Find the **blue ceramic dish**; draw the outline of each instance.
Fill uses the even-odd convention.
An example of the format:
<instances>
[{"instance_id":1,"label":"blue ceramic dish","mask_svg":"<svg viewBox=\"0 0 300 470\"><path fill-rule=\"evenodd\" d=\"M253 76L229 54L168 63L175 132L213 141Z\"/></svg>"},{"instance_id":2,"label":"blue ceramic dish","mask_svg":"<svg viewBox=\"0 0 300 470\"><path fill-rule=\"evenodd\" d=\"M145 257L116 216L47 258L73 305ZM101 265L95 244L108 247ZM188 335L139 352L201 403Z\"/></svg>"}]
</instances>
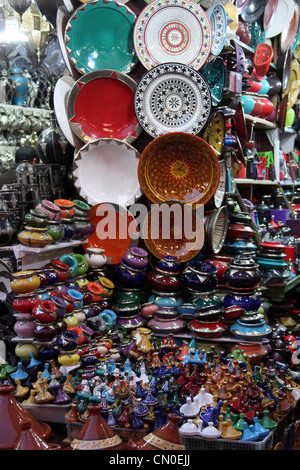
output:
<instances>
[{"instance_id":1,"label":"blue ceramic dish","mask_svg":"<svg viewBox=\"0 0 300 470\"><path fill-rule=\"evenodd\" d=\"M257 321L252 323L238 319L229 329L233 335L243 340L248 341L261 341L265 337L271 333L272 329L269 325L267 325L264 319L257 320Z\"/></svg>"}]
</instances>

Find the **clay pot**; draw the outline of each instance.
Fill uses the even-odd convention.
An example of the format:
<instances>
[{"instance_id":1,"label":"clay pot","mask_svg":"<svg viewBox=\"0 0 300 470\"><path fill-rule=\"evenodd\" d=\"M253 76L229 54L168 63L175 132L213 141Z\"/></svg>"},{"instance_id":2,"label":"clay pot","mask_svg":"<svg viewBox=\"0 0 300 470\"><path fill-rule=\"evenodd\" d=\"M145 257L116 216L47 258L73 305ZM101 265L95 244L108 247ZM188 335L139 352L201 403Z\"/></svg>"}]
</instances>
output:
<instances>
[{"instance_id":1,"label":"clay pot","mask_svg":"<svg viewBox=\"0 0 300 470\"><path fill-rule=\"evenodd\" d=\"M238 29L237 29L236 33L239 37L241 42L242 42L248 46L251 40L251 32L249 31L249 27L248 23L245 23L240 21L238 25Z\"/></svg>"},{"instance_id":2,"label":"clay pot","mask_svg":"<svg viewBox=\"0 0 300 470\"><path fill-rule=\"evenodd\" d=\"M44 440L32 429L32 422L28 419L24 420L20 423L21 433L15 445L14 450L18 450L23 451L27 450L31 451L36 450L61 450L61 445L53 443L48 443Z\"/></svg>"}]
</instances>

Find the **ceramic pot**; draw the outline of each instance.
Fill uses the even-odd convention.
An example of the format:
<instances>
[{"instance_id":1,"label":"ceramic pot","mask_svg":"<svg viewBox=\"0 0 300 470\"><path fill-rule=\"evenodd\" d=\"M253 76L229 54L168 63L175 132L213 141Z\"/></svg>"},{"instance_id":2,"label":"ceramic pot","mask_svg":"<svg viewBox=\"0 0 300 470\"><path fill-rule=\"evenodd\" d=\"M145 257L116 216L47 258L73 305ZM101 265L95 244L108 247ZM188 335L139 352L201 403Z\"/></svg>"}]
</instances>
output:
<instances>
[{"instance_id":1,"label":"ceramic pot","mask_svg":"<svg viewBox=\"0 0 300 470\"><path fill-rule=\"evenodd\" d=\"M179 317L181 316L174 317L170 319L160 318L159 315L155 315L154 317L147 322L147 326L156 333L159 334L159 333L164 334L174 334L179 332L183 329L184 329L186 325L186 321L181 318Z\"/></svg>"},{"instance_id":2,"label":"ceramic pot","mask_svg":"<svg viewBox=\"0 0 300 470\"><path fill-rule=\"evenodd\" d=\"M133 268L141 269L145 269L147 267L148 263L148 255L147 251L141 248L137 247L132 247L127 250L127 251L124 255L124 260L127 265Z\"/></svg>"},{"instance_id":3,"label":"ceramic pot","mask_svg":"<svg viewBox=\"0 0 300 470\"><path fill-rule=\"evenodd\" d=\"M10 285L12 291L18 294L25 294L33 292L37 290L40 286L40 279L35 275L34 271L27 270L29 271L20 271L13 274L13 280Z\"/></svg>"},{"instance_id":4,"label":"ceramic pot","mask_svg":"<svg viewBox=\"0 0 300 470\"><path fill-rule=\"evenodd\" d=\"M261 341L262 339L270 334L272 330L270 326L266 324L265 320L261 319L255 322L245 321L239 318L233 325L229 327L230 332L235 336L244 341Z\"/></svg>"},{"instance_id":5,"label":"ceramic pot","mask_svg":"<svg viewBox=\"0 0 300 470\"><path fill-rule=\"evenodd\" d=\"M245 310L242 308L238 306L233 306L225 308L222 315L225 320L229 322L232 321L233 321L241 317L245 314Z\"/></svg>"},{"instance_id":6,"label":"ceramic pot","mask_svg":"<svg viewBox=\"0 0 300 470\"><path fill-rule=\"evenodd\" d=\"M274 110L274 105L272 101L266 98L260 98L260 101L262 105L262 110L260 115L258 116L261 118L266 118L272 114Z\"/></svg>"},{"instance_id":7,"label":"ceramic pot","mask_svg":"<svg viewBox=\"0 0 300 470\"><path fill-rule=\"evenodd\" d=\"M90 292L91 296L91 301L92 303L96 302L100 302L102 298L104 289L103 288L101 284L97 282L89 282L87 285L87 290Z\"/></svg>"},{"instance_id":8,"label":"ceramic pot","mask_svg":"<svg viewBox=\"0 0 300 470\"><path fill-rule=\"evenodd\" d=\"M61 225L64 230L64 235L62 239L62 241L69 241L73 239L75 235L75 227L73 223L73 219L61 218L60 221Z\"/></svg>"},{"instance_id":9,"label":"ceramic pot","mask_svg":"<svg viewBox=\"0 0 300 470\"><path fill-rule=\"evenodd\" d=\"M39 348L35 345L30 342L30 343L19 342L16 346L15 351L16 356L22 361L29 360L31 359L31 354L33 354L35 358L37 358L39 354Z\"/></svg>"},{"instance_id":10,"label":"ceramic pot","mask_svg":"<svg viewBox=\"0 0 300 470\"><path fill-rule=\"evenodd\" d=\"M172 256L165 256L160 260L159 260L157 265L158 269L162 270L163 271L175 273L178 273L179 269L179 265L176 258Z\"/></svg>"},{"instance_id":11,"label":"ceramic pot","mask_svg":"<svg viewBox=\"0 0 300 470\"><path fill-rule=\"evenodd\" d=\"M58 221L60 216L60 208L55 204L51 201L46 200L42 200L42 202L35 207L35 209L48 215L49 220L52 221L50 220Z\"/></svg>"},{"instance_id":12,"label":"ceramic pot","mask_svg":"<svg viewBox=\"0 0 300 470\"><path fill-rule=\"evenodd\" d=\"M82 217L89 218L89 212L91 208L91 206L90 206L86 203L84 201L75 199L75 200L71 201L74 203L74 214L77 218L77 216Z\"/></svg>"},{"instance_id":13,"label":"ceramic pot","mask_svg":"<svg viewBox=\"0 0 300 470\"><path fill-rule=\"evenodd\" d=\"M38 299L35 296L29 297L30 296L23 298L18 298L13 301L12 306L15 311L19 313L30 314L32 313L32 310L34 306L38 303Z\"/></svg>"},{"instance_id":14,"label":"ceramic pot","mask_svg":"<svg viewBox=\"0 0 300 470\"><path fill-rule=\"evenodd\" d=\"M49 300L43 300L33 307L32 312L34 319L40 323L52 323L56 320L57 316L57 312L55 303Z\"/></svg>"},{"instance_id":15,"label":"ceramic pot","mask_svg":"<svg viewBox=\"0 0 300 470\"><path fill-rule=\"evenodd\" d=\"M254 100L252 96L248 95L243 95L238 97L238 99L242 101L244 104L244 110L245 114L251 114L252 110L253 112L254 104Z\"/></svg>"},{"instance_id":16,"label":"ceramic pot","mask_svg":"<svg viewBox=\"0 0 300 470\"><path fill-rule=\"evenodd\" d=\"M60 336L57 337L56 342L61 351L63 351L69 353L75 351L76 351L78 344L78 334L74 331L68 329L69 327L67 329L62 332Z\"/></svg>"},{"instance_id":17,"label":"ceramic pot","mask_svg":"<svg viewBox=\"0 0 300 470\"><path fill-rule=\"evenodd\" d=\"M33 333L33 337L40 342L51 342L56 336L56 328L54 323L43 323L35 322L35 328Z\"/></svg>"},{"instance_id":18,"label":"ceramic pot","mask_svg":"<svg viewBox=\"0 0 300 470\"><path fill-rule=\"evenodd\" d=\"M140 269L142 270L132 268L128 266L122 260L122 262L116 265L115 268L115 272L118 279L122 285L130 287L138 287L142 285L145 281L147 276L146 275L146 270L144 269Z\"/></svg>"},{"instance_id":19,"label":"ceramic pot","mask_svg":"<svg viewBox=\"0 0 300 470\"><path fill-rule=\"evenodd\" d=\"M26 225L32 227L40 228L44 228L47 227L49 219L47 214L44 213L35 209L31 209L29 213L26 214L24 220Z\"/></svg>"},{"instance_id":20,"label":"ceramic pot","mask_svg":"<svg viewBox=\"0 0 300 470\"><path fill-rule=\"evenodd\" d=\"M75 229L74 238L80 240L86 240L95 230L95 226L87 219L83 217L74 217L74 223Z\"/></svg>"},{"instance_id":21,"label":"ceramic pot","mask_svg":"<svg viewBox=\"0 0 300 470\"><path fill-rule=\"evenodd\" d=\"M40 248L48 245L52 242L52 238L47 232L47 228L34 228L29 226L25 226L25 229L19 233L18 232L17 238L20 243L26 246L36 248Z\"/></svg>"},{"instance_id":22,"label":"ceramic pot","mask_svg":"<svg viewBox=\"0 0 300 470\"><path fill-rule=\"evenodd\" d=\"M241 21L239 21L238 26L236 33L239 37L241 42L242 42L248 46L251 40L251 33L249 29L249 25L248 24Z\"/></svg>"},{"instance_id":23,"label":"ceramic pot","mask_svg":"<svg viewBox=\"0 0 300 470\"><path fill-rule=\"evenodd\" d=\"M78 264L76 259L71 255L63 255L58 259L69 266L68 279L72 279L76 277L78 273Z\"/></svg>"},{"instance_id":24,"label":"ceramic pot","mask_svg":"<svg viewBox=\"0 0 300 470\"><path fill-rule=\"evenodd\" d=\"M224 335L225 331L227 330L227 326L222 320L202 321L195 319L188 323L189 330L193 332L198 336L202 338L218 338Z\"/></svg>"},{"instance_id":25,"label":"ceramic pot","mask_svg":"<svg viewBox=\"0 0 300 470\"><path fill-rule=\"evenodd\" d=\"M227 269L224 273L224 279L228 286L233 287L249 288L254 287L259 283L261 279L261 275L258 264L249 256L245 255L237 255L235 259L230 262Z\"/></svg>"},{"instance_id":26,"label":"ceramic pot","mask_svg":"<svg viewBox=\"0 0 300 470\"><path fill-rule=\"evenodd\" d=\"M206 261L213 265L217 268L217 273L216 273L218 280L218 285L221 286L225 285L225 281L223 276L225 271L227 268L229 263L232 259L232 257L220 255L215 255L205 259L205 261Z\"/></svg>"},{"instance_id":27,"label":"ceramic pot","mask_svg":"<svg viewBox=\"0 0 300 470\"><path fill-rule=\"evenodd\" d=\"M53 201L60 209L60 218L67 219L73 218L75 213L74 208L74 202L66 199L57 199Z\"/></svg>"},{"instance_id":28,"label":"ceramic pot","mask_svg":"<svg viewBox=\"0 0 300 470\"><path fill-rule=\"evenodd\" d=\"M118 317L116 321L116 326L121 326L127 329L131 330L144 325L145 323L145 318L140 314L136 314L138 315L127 317Z\"/></svg>"},{"instance_id":29,"label":"ceramic pot","mask_svg":"<svg viewBox=\"0 0 300 470\"><path fill-rule=\"evenodd\" d=\"M262 77L261 78L265 76L269 70L270 65L273 57L273 49L269 44L263 43L259 43L256 48L253 60L253 63L255 71L255 76L258 78Z\"/></svg>"},{"instance_id":30,"label":"ceramic pot","mask_svg":"<svg viewBox=\"0 0 300 470\"><path fill-rule=\"evenodd\" d=\"M170 292L177 291L182 288L182 283L180 277L176 274L171 273L173 272L168 273L157 268L156 270L150 271L147 275L147 279L152 288L157 291L164 292Z\"/></svg>"},{"instance_id":31,"label":"ceramic pot","mask_svg":"<svg viewBox=\"0 0 300 470\"><path fill-rule=\"evenodd\" d=\"M52 240L52 244L56 243L62 240L64 236L64 229L60 222L58 221L49 221L47 227L47 233L51 236Z\"/></svg>"},{"instance_id":32,"label":"ceramic pot","mask_svg":"<svg viewBox=\"0 0 300 470\"><path fill-rule=\"evenodd\" d=\"M266 360L268 356L268 350L263 344L259 343L241 343L237 345L237 347L243 354L243 355L248 361L252 366L257 365ZM233 351L236 346L232 346L232 351Z\"/></svg>"},{"instance_id":33,"label":"ceramic pot","mask_svg":"<svg viewBox=\"0 0 300 470\"><path fill-rule=\"evenodd\" d=\"M187 287L193 291L204 292L214 291L218 283L218 279L216 275L217 271L217 268L211 264L207 262L195 261L190 261L185 269L182 274L182 278Z\"/></svg>"},{"instance_id":34,"label":"ceramic pot","mask_svg":"<svg viewBox=\"0 0 300 470\"><path fill-rule=\"evenodd\" d=\"M67 293L70 299L70 300L73 304L75 309L76 310L80 309L83 305L83 295L79 290L73 289L68 289Z\"/></svg>"},{"instance_id":35,"label":"ceramic pot","mask_svg":"<svg viewBox=\"0 0 300 470\"><path fill-rule=\"evenodd\" d=\"M254 291L250 291L250 292L246 294L241 294L243 293L238 294L234 292L229 290L229 291L225 296L223 300L223 304L225 309L232 306L237 306L243 308L247 312L253 311L257 311L261 304L260 296L256 295Z\"/></svg>"},{"instance_id":36,"label":"ceramic pot","mask_svg":"<svg viewBox=\"0 0 300 470\"><path fill-rule=\"evenodd\" d=\"M87 273L89 266L85 257L85 256L78 253L76 253L72 255L76 260L78 264L78 277L83 276Z\"/></svg>"},{"instance_id":37,"label":"ceramic pot","mask_svg":"<svg viewBox=\"0 0 300 470\"><path fill-rule=\"evenodd\" d=\"M90 247L86 249L85 257L90 268L100 268L105 265L107 261L107 257L105 255L105 250L100 248L92 248Z\"/></svg>"},{"instance_id":38,"label":"ceramic pot","mask_svg":"<svg viewBox=\"0 0 300 470\"><path fill-rule=\"evenodd\" d=\"M33 336L33 332L35 328L35 322L33 321L27 321L23 322L21 321L17 321L14 325L13 329L17 336L21 338L30 338Z\"/></svg>"}]
</instances>

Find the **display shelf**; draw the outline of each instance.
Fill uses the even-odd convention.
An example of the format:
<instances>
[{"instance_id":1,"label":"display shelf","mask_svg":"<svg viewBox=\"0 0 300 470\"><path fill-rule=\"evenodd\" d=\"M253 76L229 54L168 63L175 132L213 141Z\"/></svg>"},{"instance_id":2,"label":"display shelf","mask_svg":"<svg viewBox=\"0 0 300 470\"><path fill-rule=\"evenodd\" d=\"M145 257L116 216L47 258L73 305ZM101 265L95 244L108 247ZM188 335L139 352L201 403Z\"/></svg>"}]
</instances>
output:
<instances>
[{"instance_id":1,"label":"display shelf","mask_svg":"<svg viewBox=\"0 0 300 470\"><path fill-rule=\"evenodd\" d=\"M0 103L0 112L10 111L23 114L26 116L30 116L31 115L38 117L50 117L51 114L53 114L53 110L51 109L36 108L19 106Z\"/></svg>"},{"instance_id":2,"label":"display shelf","mask_svg":"<svg viewBox=\"0 0 300 470\"><path fill-rule=\"evenodd\" d=\"M298 275L286 283L284 291L286 293L288 292L299 285L300 283L300 275Z\"/></svg>"},{"instance_id":3,"label":"display shelf","mask_svg":"<svg viewBox=\"0 0 300 470\"><path fill-rule=\"evenodd\" d=\"M277 181L265 180L259 180L244 178L235 178L235 180L234 180L237 185L260 185L264 186L266 185L273 186L277 186L278 182Z\"/></svg>"},{"instance_id":4,"label":"display shelf","mask_svg":"<svg viewBox=\"0 0 300 470\"><path fill-rule=\"evenodd\" d=\"M252 48L247 45L238 39L236 37L234 40L237 44L241 46L244 51L254 55L255 53L255 49ZM272 62L271 61L270 68L274 69L272 70L277 70L277 69L276 65Z\"/></svg>"},{"instance_id":5,"label":"display shelf","mask_svg":"<svg viewBox=\"0 0 300 470\"><path fill-rule=\"evenodd\" d=\"M236 344L241 342L241 341L246 344L253 344L253 341L250 341L242 340L232 335L228 332L225 333L222 337L216 338L217 337L209 338L202 338L198 336L194 333L193 332L184 330L184 331L177 333L172 334L172 335L174 339L183 340L195 339L201 342L224 343L231 343ZM158 337L163 337L167 336L164 334L156 333L154 334ZM260 344L261 342L259 341L255 341L255 344Z\"/></svg>"}]
</instances>

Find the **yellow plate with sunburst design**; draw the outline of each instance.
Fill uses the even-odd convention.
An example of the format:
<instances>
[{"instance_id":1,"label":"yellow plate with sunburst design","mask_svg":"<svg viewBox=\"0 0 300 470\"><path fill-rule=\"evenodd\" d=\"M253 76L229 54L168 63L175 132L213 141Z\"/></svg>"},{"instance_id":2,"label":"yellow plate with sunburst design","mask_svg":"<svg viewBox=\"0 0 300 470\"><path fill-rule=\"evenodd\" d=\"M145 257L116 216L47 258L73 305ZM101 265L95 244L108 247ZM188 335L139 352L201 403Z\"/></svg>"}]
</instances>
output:
<instances>
[{"instance_id":1,"label":"yellow plate with sunburst design","mask_svg":"<svg viewBox=\"0 0 300 470\"><path fill-rule=\"evenodd\" d=\"M181 203L194 205L207 203L213 196L218 186L220 175L220 168L218 159L215 152L209 144L199 137L192 134L177 132L162 135L153 140L144 150L139 160L138 171L138 176L140 185L143 192L150 201L154 203L161 203L167 201L177 201Z\"/></svg>"}]
</instances>

